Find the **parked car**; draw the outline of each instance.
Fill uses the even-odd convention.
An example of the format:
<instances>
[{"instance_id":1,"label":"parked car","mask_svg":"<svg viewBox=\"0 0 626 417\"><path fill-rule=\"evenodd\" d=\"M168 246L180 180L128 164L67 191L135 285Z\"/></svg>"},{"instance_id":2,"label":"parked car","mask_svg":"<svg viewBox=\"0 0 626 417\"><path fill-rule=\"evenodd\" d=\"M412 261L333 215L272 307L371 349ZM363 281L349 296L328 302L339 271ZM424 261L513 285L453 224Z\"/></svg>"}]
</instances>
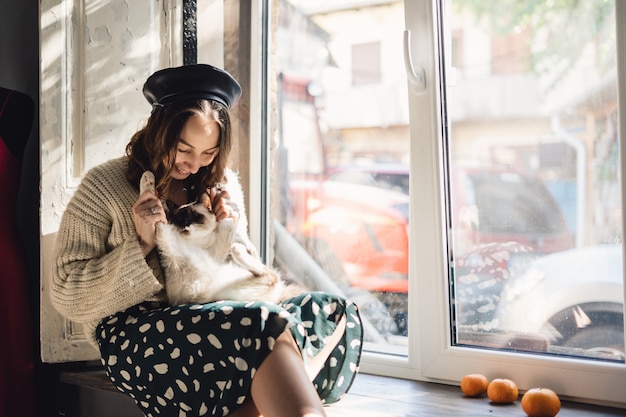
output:
<instances>
[{"instance_id":1,"label":"parked car","mask_svg":"<svg viewBox=\"0 0 626 417\"><path fill-rule=\"evenodd\" d=\"M569 229L560 207L543 182L535 177L510 170L490 168L457 168L451 172L452 196L452 221L454 233L455 249L457 256L470 252L484 244L495 242L516 242L530 247L539 254L548 254L572 248L574 244L574 239Z\"/></svg>"},{"instance_id":2,"label":"parked car","mask_svg":"<svg viewBox=\"0 0 626 417\"><path fill-rule=\"evenodd\" d=\"M525 273L509 280L502 291L500 303L495 314L498 329L507 332L535 335L546 338L551 345L582 350L584 355L609 359L624 360L624 299L622 245L606 244L579 248L549 255L536 260Z\"/></svg>"},{"instance_id":3,"label":"parked car","mask_svg":"<svg viewBox=\"0 0 626 417\"><path fill-rule=\"evenodd\" d=\"M353 286L377 292L397 292L406 293L408 289L408 218L409 198L407 194L366 185L360 185L330 180L321 181L307 179L290 182L291 190L290 198L291 212L288 230L299 239L330 276L339 280L343 277Z\"/></svg>"},{"instance_id":4,"label":"parked car","mask_svg":"<svg viewBox=\"0 0 626 417\"><path fill-rule=\"evenodd\" d=\"M330 170L328 176L290 179L290 204L287 228L331 277L355 287L377 293L400 322L399 327L405 328L406 320L408 283L409 171L407 165L393 164L377 164L366 166L337 167ZM541 181L532 177L508 171L456 169L451 177L453 193L451 210L454 229L455 259L470 254L487 244L512 242L527 247L529 251L541 254L568 249L573 245L573 239L557 204ZM491 290L501 289L500 285Z\"/></svg>"}]
</instances>

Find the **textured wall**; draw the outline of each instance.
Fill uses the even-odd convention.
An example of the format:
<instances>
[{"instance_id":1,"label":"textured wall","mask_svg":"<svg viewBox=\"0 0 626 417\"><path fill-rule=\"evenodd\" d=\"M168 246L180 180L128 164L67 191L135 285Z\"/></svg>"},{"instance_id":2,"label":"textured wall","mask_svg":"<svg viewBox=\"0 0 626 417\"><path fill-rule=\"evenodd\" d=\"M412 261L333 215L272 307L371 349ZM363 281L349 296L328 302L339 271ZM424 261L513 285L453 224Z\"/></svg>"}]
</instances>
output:
<instances>
[{"instance_id":1,"label":"textured wall","mask_svg":"<svg viewBox=\"0 0 626 417\"><path fill-rule=\"evenodd\" d=\"M122 155L131 136L149 115L151 108L142 96L143 83L152 72L165 66L182 64L179 44L182 34L180 30L180 3L173 0L110 0L105 2L98 0L42 0L40 8L41 61L41 89L40 112L41 136L42 314L42 356L45 361L71 361L81 359L95 359L99 356L85 341L81 329L61 318L50 305L46 282L55 234L65 206L84 173L90 168L109 159Z\"/></svg>"}]
</instances>

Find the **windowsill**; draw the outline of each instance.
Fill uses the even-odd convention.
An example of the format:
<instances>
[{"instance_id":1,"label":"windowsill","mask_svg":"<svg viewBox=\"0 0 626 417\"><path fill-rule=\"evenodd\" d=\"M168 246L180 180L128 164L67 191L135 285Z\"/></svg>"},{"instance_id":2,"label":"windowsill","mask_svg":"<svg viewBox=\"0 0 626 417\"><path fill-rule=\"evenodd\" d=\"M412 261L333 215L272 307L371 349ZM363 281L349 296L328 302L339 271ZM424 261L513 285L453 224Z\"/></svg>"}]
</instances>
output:
<instances>
[{"instance_id":1,"label":"windowsill","mask_svg":"<svg viewBox=\"0 0 626 417\"><path fill-rule=\"evenodd\" d=\"M348 395L339 402L328 407L327 411L328 417L338 417L358 415L362 417L400 417L426 415L433 416L496 416L525 416L519 400L512 404L504 405L494 405L486 397L474 398L467 398L461 392L459 387L428 382L415 381L365 374L361 373L357 377ZM620 409L577 403L569 401L562 401L561 415L573 417L626 416L626 409Z\"/></svg>"},{"instance_id":2,"label":"windowsill","mask_svg":"<svg viewBox=\"0 0 626 417\"><path fill-rule=\"evenodd\" d=\"M520 401L506 405L493 405L486 397L474 398L466 398L456 386L409 380L360 373L357 377L347 396L340 401L327 407L328 417L338 417L358 415L362 417L399 417L423 415L434 416L438 415L453 416L521 416L525 415L521 408ZM82 387L113 392L123 395L112 385L102 370L64 371L60 377L61 382ZM563 400L560 415L575 417L626 416L626 409L621 409L584 404Z\"/></svg>"}]
</instances>

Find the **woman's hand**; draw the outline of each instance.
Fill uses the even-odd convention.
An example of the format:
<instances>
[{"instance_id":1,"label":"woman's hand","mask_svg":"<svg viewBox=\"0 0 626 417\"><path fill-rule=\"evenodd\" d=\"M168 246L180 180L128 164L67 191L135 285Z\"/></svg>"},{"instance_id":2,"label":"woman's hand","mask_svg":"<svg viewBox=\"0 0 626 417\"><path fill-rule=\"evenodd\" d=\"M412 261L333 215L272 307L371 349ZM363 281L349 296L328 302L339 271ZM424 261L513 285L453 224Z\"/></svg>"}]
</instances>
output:
<instances>
[{"instance_id":1,"label":"woman's hand","mask_svg":"<svg viewBox=\"0 0 626 417\"><path fill-rule=\"evenodd\" d=\"M219 186L210 187L209 195L213 212L216 216L217 220L220 221L229 218L233 219L236 223L239 219L239 210L236 204L230 200L230 196L228 192L224 190Z\"/></svg>"},{"instance_id":2,"label":"woman's hand","mask_svg":"<svg viewBox=\"0 0 626 417\"><path fill-rule=\"evenodd\" d=\"M167 223L167 219L161 202L153 192L145 191L136 201L132 208L133 219L137 235L142 248L142 251L145 258L156 246L156 222L162 222Z\"/></svg>"}]
</instances>

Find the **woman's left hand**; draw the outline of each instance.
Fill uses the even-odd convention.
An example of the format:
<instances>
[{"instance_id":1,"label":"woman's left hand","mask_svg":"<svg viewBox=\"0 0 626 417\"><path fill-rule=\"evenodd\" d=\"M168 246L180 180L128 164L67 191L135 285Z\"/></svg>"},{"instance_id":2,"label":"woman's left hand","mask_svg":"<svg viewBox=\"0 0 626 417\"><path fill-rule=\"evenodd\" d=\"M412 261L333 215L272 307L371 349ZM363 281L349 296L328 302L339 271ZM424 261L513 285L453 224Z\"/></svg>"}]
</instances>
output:
<instances>
[{"instance_id":1,"label":"woman's left hand","mask_svg":"<svg viewBox=\"0 0 626 417\"><path fill-rule=\"evenodd\" d=\"M237 222L239 219L239 210L236 204L230 200L230 197L229 193L218 186L214 187L211 187L209 191L209 195L211 202L212 209L218 221L230 218Z\"/></svg>"}]
</instances>

